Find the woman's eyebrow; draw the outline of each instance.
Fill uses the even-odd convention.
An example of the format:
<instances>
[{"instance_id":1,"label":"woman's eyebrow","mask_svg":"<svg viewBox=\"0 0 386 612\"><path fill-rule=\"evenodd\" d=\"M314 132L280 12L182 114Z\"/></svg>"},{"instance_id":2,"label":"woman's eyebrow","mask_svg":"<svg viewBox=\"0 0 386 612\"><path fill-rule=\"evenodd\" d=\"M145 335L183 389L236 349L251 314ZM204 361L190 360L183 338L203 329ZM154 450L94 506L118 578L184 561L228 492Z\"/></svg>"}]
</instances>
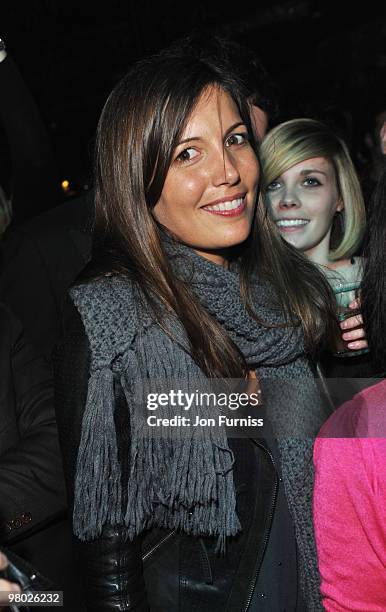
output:
<instances>
[{"instance_id":1,"label":"woman's eyebrow","mask_svg":"<svg viewBox=\"0 0 386 612\"><path fill-rule=\"evenodd\" d=\"M327 173L321 170L317 169L309 168L311 169L304 169L300 171L300 174L304 175L305 174L312 173L310 172L316 173L320 173L326 176L327 176Z\"/></svg>"},{"instance_id":2,"label":"woman's eyebrow","mask_svg":"<svg viewBox=\"0 0 386 612\"><path fill-rule=\"evenodd\" d=\"M245 126L244 122L240 121L238 121L230 126L226 131L224 135L224 137L225 137L236 128L240 126ZM202 140L202 138L198 136L191 136L193 137L188 137L179 141L177 146L181 145L188 142Z\"/></svg>"},{"instance_id":3,"label":"woman's eyebrow","mask_svg":"<svg viewBox=\"0 0 386 612\"><path fill-rule=\"evenodd\" d=\"M202 140L202 138L197 136L198 137L191 136L193 137L190 137L183 139L179 141L177 146L178 146L185 143L192 141Z\"/></svg>"},{"instance_id":4,"label":"woman's eyebrow","mask_svg":"<svg viewBox=\"0 0 386 612\"><path fill-rule=\"evenodd\" d=\"M242 126L246 127L244 122L242 121L238 121L232 125L226 130L225 135L226 136L235 129L240 126Z\"/></svg>"}]
</instances>

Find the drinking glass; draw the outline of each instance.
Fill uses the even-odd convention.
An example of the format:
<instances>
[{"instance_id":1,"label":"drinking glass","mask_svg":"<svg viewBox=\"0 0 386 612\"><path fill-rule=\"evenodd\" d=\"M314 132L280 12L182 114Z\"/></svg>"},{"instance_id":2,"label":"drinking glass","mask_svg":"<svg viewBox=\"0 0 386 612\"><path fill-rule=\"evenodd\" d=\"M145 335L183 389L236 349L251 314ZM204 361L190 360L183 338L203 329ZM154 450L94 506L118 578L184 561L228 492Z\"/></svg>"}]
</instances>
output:
<instances>
[{"instance_id":1,"label":"drinking glass","mask_svg":"<svg viewBox=\"0 0 386 612\"><path fill-rule=\"evenodd\" d=\"M369 352L368 348L355 350L349 349L347 345L350 341L345 341L342 337L343 331L340 326L340 323L347 318L360 314L360 308L350 309L349 304L355 299L360 298L360 282L352 282L350 283L341 283L334 288L334 292L336 301L336 323L334 327L332 338L330 344L334 356L339 357L355 357ZM359 324L355 329L359 328L363 325Z\"/></svg>"}]
</instances>

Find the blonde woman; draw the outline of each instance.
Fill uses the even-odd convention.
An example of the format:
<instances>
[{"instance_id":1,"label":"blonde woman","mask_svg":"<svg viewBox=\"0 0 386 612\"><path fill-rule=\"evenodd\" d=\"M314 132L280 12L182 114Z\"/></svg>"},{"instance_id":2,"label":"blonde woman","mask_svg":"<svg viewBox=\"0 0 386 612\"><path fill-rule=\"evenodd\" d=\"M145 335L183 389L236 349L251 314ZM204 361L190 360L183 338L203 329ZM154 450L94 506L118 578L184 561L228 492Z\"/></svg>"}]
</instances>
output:
<instances>
[{"instance_id":1,"label":"blonde woman","mask_svg":"<svg viewBox=\"0 0 386 612\"><path fill-rule=\"evenodd\" d=\"M365 226L365 209L360 184L346 145L329 127L316 120L300 118L288 121L277 126L267 134L261 146L261 158L264 176L263 193L270 215L282 237L320 267L331 284L341 306L354 308L357 304L353 292L359 285L362 275L362 258L355 255L361 242ZM367 343L364 337L361 314L342 321L343 338L349 349L356 352L366 349Z\"/></svg>"}]
</instances>

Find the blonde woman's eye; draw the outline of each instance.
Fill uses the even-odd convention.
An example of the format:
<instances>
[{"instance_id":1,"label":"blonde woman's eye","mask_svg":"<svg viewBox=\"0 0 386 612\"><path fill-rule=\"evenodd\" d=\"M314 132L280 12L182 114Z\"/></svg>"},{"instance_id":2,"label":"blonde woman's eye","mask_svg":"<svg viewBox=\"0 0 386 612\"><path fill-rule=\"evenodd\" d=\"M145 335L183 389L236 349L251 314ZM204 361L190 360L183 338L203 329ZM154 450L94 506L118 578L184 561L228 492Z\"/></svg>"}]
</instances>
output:
<instances>
[{"instance_id":1,"label":"blonde woman's eye","mask_svg":"<svg viewBox=\"0 0 386 612\"><path fill-rule=\"evenodd\" d=\"M176 161L180 163L184 163L188 162L192 160L199 155L198 151L194 148L190 147L185 149L178 154L176 158Z\"/></svg>"},{"instance_id":2,"label":"blonde woman's eye","mask_svg":"<svg viewBox=\"0 0 386 612\"><path fill-rule=\"evenodd\" d=\"M266 190L269 191L274 191L280 188L281 185L279 181L273 181L267 186Z\"/></svg>"},{"instance_id":3,"label":"blonde woman's eye","mask_svg":"<svg viewBox=\"0 0 386 612\"><path fill-rule=\"evenodd\" d=\"M240 145L244 144L249 141L247 133L235 133L230 135L229 135L225 142L225 146L229 147L235 145Z\"/></svg>"},{"instance_id":4,"label":"blonde woman's eye","mask_svg":"<svg viewBox=\"0 0 386 612\"><path fill-rule=\"evenodd\" d=\"M312 177L308 177L304 180L303 184L308 187L313 187L322 185L321 184L321 182L316 178Z\"/></svg>"}]
</instances>

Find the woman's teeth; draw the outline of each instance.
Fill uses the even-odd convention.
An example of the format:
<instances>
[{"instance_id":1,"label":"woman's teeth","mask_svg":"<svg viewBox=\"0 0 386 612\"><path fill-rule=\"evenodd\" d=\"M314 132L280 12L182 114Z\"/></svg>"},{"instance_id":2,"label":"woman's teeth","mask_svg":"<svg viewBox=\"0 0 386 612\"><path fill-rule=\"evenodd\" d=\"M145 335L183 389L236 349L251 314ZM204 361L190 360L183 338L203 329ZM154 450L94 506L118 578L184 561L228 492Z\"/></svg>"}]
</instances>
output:
<instances>
[{"instance_id":1,"label":"woman's teeth","mask_svg":"<svg viewBox=\"0 0 386 612\"><path fill-rule=\"evenodd\" d=\"M231 201L223 202L210 206L205 206L206 209L209 210L220 212L221 211L229 211L234 210L241 206L243 202L243 198L238 198Z\"/></svg>"},{"instance_id":2,"label":"woman's teeth","mask_svg":"<svg viewBox=\"0 0 386 612\"><path fill-rule=\"evenodd\" d=\"M303 226L309 223L309 220L301 219L294 219L288 220L290 219L287 219L283 220L277 220L275 224L279 227L288 227Z\"/></svg>"}]
</instances>

